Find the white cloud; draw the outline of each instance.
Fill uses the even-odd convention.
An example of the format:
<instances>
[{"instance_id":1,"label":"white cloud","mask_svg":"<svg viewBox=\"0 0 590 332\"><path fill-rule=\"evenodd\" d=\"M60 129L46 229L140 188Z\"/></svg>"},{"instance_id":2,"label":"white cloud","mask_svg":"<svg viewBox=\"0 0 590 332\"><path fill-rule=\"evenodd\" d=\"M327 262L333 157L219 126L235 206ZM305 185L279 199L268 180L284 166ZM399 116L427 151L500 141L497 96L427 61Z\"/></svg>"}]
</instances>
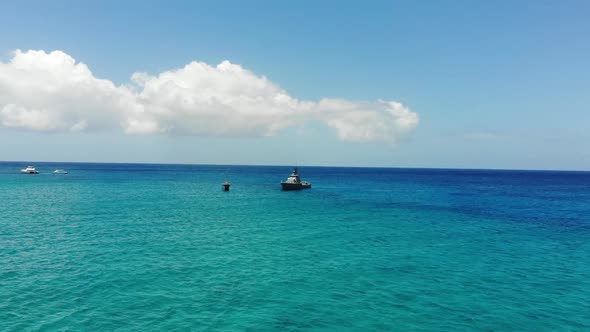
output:
<instances>
[{"instance_id":1,"label":"white cloud","mask_svg":"<svg viewBox=\"0 0 590 332\"><path fill-rule=\"evenodd\" d=\"M323 99L316 105L319 112L319 116L331 127L337 129L338 137L343 140L363 142L378 141L394 143L402 137L415 129L419 122L419 118L417 114L411 111L400 103L396 102L386 102L380 100L376 102L353 102L345 100L331 99Z\"/></svg>"},{"instance_id":2,"label":"white cloud","mask_svg":"<svg viewBox=\"0 0 590 332\"><path fill-rule=\"evenodd\" d=\"M262 136L273 135L279 130L311 120L318 120L335 129L341 140L365 142L374 141L395 142L415 129L419 122L418 115L398 102L356 102L338 99L323 99L318 102L298 100L264 76L258 76L238 65L225 61L214 67L202 62L191 62L182 68L152 76L145 73L134 73L131 78L136 87L118 86L108 80L96 78L85 64L76 61L65 52L23 51L16 50L8 63L0 63L0 127L19 128L42 131L111 130L118 127L131 134L212 135L223 136Z\"/></svg>"},{"instance_id":3,"label":"white cloud","mask_svg":"<svg viewBox=\"0 0 590 332\"><path fill-rule=\"evenodd\" d=\"M253 135L257 136L274 134L277 130L290 126L305 117L312 109L313 103L303 102L293 98L265 77L259 77L237 65L225 61L215 67L201 62L193 62L178 70L165 72L155 77L142 73L135 73L132 78L135 83L139 85L141 91L137 95L137 102L141 106L139 112L129 115L129 124L126 128L128 132L137 132L136 128L150 128L154 132L165 132L175 134L214 135Z\"/></svg>"},{"instance_id":4,"label":"white cloud","mask_svg":"<svg viewBox=\"0 0 590 332\"><path fill-rule=\"evenodd\" d=\"M110 80L96 79L84 63L76 63L72 57L60 51L55 51L48 54L42 51L32 51L22 52L18 49L9 63L0 63L0 126L45 131L105 130L118 126L120 117L135 105L135 97L132 91L124 87L117 87Z\"/></svg>"}]
</instances>

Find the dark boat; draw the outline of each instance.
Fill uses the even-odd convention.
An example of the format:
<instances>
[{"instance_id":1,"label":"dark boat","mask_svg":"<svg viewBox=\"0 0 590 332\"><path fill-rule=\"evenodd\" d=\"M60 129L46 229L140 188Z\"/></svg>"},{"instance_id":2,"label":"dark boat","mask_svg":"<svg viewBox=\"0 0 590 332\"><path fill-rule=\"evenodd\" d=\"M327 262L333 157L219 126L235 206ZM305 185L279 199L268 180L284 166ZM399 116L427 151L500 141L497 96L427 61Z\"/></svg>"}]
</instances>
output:
<instances>
[{"instance_id":1,"label":"dark boat","mask_svg":"<svg viewBox=\"0 0 590 332\"><path fill-rule=\"evenodd\" d=\"M225 181L222 185L223 191L230 191L230 189L231 183L227 181Z\"/></svg>"},{"instance_id":2,"label":"dark boat","mask_svg":"<svg viewBox=\"0 0 590 332\"><path fill-rule=\"evenodd\" d=\"M286 191L291 190L296 190L307 189L311 188L311 183L306 181L301 181L298 172L298 168L296 167L295 166L293 172L285 181L281 182L281 184L282 190Z\"/></svg>"}]
</instances>

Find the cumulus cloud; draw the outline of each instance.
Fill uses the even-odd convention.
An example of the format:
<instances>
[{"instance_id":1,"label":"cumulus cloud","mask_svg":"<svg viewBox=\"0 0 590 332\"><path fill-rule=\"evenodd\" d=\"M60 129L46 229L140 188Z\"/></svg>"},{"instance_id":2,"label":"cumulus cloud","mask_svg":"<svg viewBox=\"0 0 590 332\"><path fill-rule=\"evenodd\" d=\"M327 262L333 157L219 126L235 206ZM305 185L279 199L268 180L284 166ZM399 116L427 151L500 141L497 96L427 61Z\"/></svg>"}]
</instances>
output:
<instances>
[{"instance_id":1,"label":"cumulus cloud","mask_svg":"<svg viewBox=\"0 0 590 332\"><path fill-rule=\"evenodd\" d=\"M345 100L333 99L322 99L316 106L320 119L322 119L331 127L336 129L339 138L346 141L368 142L373 141L380 141L394 143L403 136L414 130L419 121L418 115L407 108L398 102L388 102L380 100L375 102L353 102Z\"/></svg>"},{"instance_id":2,"label":"cumulus cloud","mask_svg":"<svg viewBox=\"0 0 590 332\"><path fill-rule=\"evenodd\" d=\"M60 51L55 51L48 54L42 51L32 51L22 52L18 49L9 63L0 63L0 124L5 127L47 131L73 131L110 129L119 125L120 116L135 107L135 94L127 88L115 85L110 81L95 78L86 65L75 61L72 57Z\"/></svg>"},{"instance_id":3,"label":"cumulus cloud","mask_svg":"<svg viewBox=\"0 0 590 332\"><path fill-rule=\"evenodd\" d=\"M394 143L415 129L419 121L418 115L400 103L393 101L357 102L339 99L322 99L316 102L296 99L264 76L259 76L239 65L225 61L214 67L202 62L192 62L181 68L152 76L146 73L134 73L131 78L134 85L116 85L110 80L96 78L87 66L63 52L25 51L16 50L8 63L0 63L0 127L42 131L84 131L121 129L130 134L153 134L235 136L270 136L285 128L301 124L311 120L319 121L334 129L340 139L347 141L367 142L378 141Z\"/></svg>"},{"instance_id":4,"label":"cumulus cloud","mask_svg":"<svg viewBox=\"0 0 590 332\"><path fill-rule=\"evenodd\" d=\"M201 135L256 135L273 135L277 130L290 126L306 117L313 107L313 103L300 101L291 97L283 90L266 78L258 76L236 64L225 61L214 67L202 62L193 62L178 70L164 72L157 76L150 76L145 73L135 73L131 78L140 88L137 97L137 102L141 106L139 112L129 115L129 121L126 130L131 133L160 132Z\"/></svg>"}]
</instances>

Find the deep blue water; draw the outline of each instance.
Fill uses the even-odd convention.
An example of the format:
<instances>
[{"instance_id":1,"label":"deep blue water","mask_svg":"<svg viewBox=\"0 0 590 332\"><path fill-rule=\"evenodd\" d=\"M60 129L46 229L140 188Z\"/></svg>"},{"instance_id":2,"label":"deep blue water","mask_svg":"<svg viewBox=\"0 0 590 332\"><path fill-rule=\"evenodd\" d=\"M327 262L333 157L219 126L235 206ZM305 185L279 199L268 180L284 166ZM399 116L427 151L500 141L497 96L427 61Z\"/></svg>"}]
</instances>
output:
<instances>
[{"instance_id":1,"label":"deep blue water","mask_svg":"<svg viewBox=\"0 0 590 332\"><path fill-rule=\"evenodd\" d=\"M313 182L313 189L299 192L280 192L279 181L289 175L290 167L58 163L33 163L43 174L26 176L17 172L29 163L0 162L0 331L51 330L169 330L280 331L319 330L354 331L446 331L469 330L525 331L590 330L590 172L575 172L351 168L299 167L303 179ZM230 192L221 192L221 184L227 177L233 184ZM67 168L69 175L51 175L55 168Z\"/></svg>"}]
</instances>

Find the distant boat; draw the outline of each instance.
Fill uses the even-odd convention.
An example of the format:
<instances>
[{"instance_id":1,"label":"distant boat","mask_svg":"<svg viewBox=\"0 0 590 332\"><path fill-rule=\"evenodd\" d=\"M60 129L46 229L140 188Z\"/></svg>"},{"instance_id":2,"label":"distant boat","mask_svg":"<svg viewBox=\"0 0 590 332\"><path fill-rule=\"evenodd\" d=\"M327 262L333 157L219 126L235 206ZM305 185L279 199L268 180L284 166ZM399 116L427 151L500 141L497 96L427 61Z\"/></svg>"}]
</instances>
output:
<instances>
[{"instance_id":1,"label":"distant boat","mask_svg":"<svg viewBox=\"0 0 590 332\"><path fill-rule=\"evenodd\" d=\"M34 166L28 166L24 169L21 169L21 173L26 174L39 174L39 173Z\"/></svg>"},{"instance_id":2,"label":"distant boat","mask_svg":"<svg viewBox=\"0 0 590 332\"><path fill-rule=\"evenodd\" d=\"M301 181L300 178L298 171L298 167L294 167L293 172L285 181L281 182L281 186L283 191L296 190L307 189L311 188L311 183L306 181Z\"/></svg>"},{"instance_id":3,"label":"distant boat","mask_svg":"<svg viewBox=\"0 0 590 332\"><path fill-rule=\"evenodd\" d=\"M231 183L227 181L225 181L222 185L223 190L226 191L230 191L230 189Z\"/></svg>"},{"instance_id":4,"label":"distant boat","mask_svg":"<svg viewBox=\"0 0 590 332\"><path fill-rule=\"evenodd\" d=\"M57 169L53 171L53 174L68 174L68 172L62 169Z\"/></svg>"}]
</instances>

